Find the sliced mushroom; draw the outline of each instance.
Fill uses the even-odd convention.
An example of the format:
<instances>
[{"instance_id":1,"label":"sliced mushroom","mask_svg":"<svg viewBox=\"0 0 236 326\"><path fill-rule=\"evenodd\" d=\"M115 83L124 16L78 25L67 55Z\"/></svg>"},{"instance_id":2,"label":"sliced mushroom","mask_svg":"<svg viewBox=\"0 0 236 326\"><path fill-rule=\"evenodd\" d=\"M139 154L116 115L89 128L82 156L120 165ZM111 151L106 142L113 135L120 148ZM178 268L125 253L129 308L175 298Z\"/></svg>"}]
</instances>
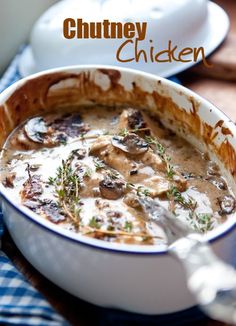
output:
<instances>
[{"instance_id":1,"label":"sliced mushroom","mask_svg":"<svg viewBox=\"0 0 236 326\"><path fill-rule=\"evenodd\" d=\"M23 185L23 188L20 193L23 202L26 200L37 200L39 195L40 195L43 193L43 189L42 185L41 176L39 175L33 175L31 178L31 176L27 179Z\"/></svg>"},{"instance_id":2,"label":"sliced mushroom","mask_svg":"<svg viewBox=\"0 0 236 326\"><path fill-rule=\"evenodd\" d=\"M37 118L30 119L26 124L24 128L26 135L31 141L38 143L43 143L45 142L45 138L48 133L48 128L43 118L41 117L35 117Z\"/></svg>"},{"instance_id":3,"label":"sliced mushroom","mask_svg":"<svg viewBox=\"0 0 236 326\"><path fill-rule=\"evenodd\" d=\"M39 202L38 202L31 200L25 200L23 203L24 206L30 209L35 212L37 212L37 208L38 209L40 205Z\"/></svg>"},{"instance_id":4,"label":"sliced mushroom","mask_svg":"<svg viewBox=\"0 0 236 326\"><path fill-rule=\"evenodd\" d=\"M40 211L41 215L45 217L52 222L56 224L62 222L66 220L66 218L64 214L58 209L58 204L55 202L51 200L52 201L46 201L41 203L41 206Z\"/></svg>"},{"instance_id":5,"label":"sliced mushroom","mask_svg":"<svg viewBox=\"0 0 236 326\"><path fill-rule=\"evenodd\" d=\"M220 206L221 209L219 213L222 215L226 214L230 214L234 211L236 203L235 198L231 195L226 195L218 198L218 202Z\"/></svg>"},{"instance_id":6,"label":"sliced mushroom","mask_svg":"<svg viewBox=\"0 0 236 326\"><path fill-rule=\"evenodd\" d=\"M101 182L100 180L99 186L100 192L103 198L114 200L118 199L119 198L123 195L124 191L124 182L121 180L115 180L111 178L106 176Z\"/></svg>"},{"instance_id":7,"label":"sliced mushroom","mask_svg":"<svg viewBox=\"0 0 236 326\"><path fill-rule=\"evenodd\" d=\"M111 141L112 145L115 147L120 149L125 152L133 155L137 155L142 154L148 151L149 147L148 143L145 142L142 138L137 135L133 133L131 133L124 137L118 136L114 136Z\"/></svg>"},{"instance_id":8,"label":"sliced mushroom","mask_svg":"<svg viewBox=\"0 0 236 326\"><path fill-rule=\"evenodd\" d=\"M224 179L220 177L214 176L209 176L205 178L207 179L206 180L213 184L216 187L221 190L227 190L227 185Z\"/></svg>"},{"instance_id":9,"label":"sliced mushroom","mask_svg":"<svg viewBox=\"0 0 236 326\"><path fill-rule=\"evenodd\" d=\"M128 127L131 129L137 129L146 128L146 124L140 111L136 109L130 108L128 110Z\"/></svg>"},{"instance_id":10,"label":"sliced mushroom","mask_svg":"<svg viewBox=\"0 0 236 326\"><path fill-rule=\"evenodd\" d=\"M85 133L89 131L89 126L83 122L80 114L76 113L72 114L67 114L61 119L56 119L51 123L51 127L59 132L63 133L70 137L76 137L80 135L81 133Z\"/></svg>"}]
</instances>

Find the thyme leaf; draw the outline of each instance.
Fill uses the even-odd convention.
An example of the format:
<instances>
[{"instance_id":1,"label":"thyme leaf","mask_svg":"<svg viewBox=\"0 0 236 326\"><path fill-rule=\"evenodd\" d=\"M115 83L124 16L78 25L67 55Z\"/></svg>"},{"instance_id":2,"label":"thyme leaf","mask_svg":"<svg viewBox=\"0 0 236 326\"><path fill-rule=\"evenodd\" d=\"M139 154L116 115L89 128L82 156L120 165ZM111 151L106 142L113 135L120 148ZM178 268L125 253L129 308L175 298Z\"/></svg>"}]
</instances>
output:
<instances>
[{"instance_id":1,"label":"thyme leaf","mask_svg":"<svg viewBox=\"0 0 236 326\"><path fill-rule=\"evenodd\" d=\"M129 133L128 129L124 128L125 129L121 129L118 134L120 136L124 137L128 135Z\"/></svg>"},{"instance_id":2,"label":"thyme leaf","mask_svg":"<svg viewBox=\"0 0 236 326\"><path fill-rule=\"evenodd\" d=\"M96 158L93 160L96 171L100 170L104 168L105 168L105 163L101 160L100 160L97 158Z\"/></svg>"},{"instance_id":3,"label":"thyme leaf","mask_svg":"<svg viewBox=\"0 0 236 326\"><path fill-rule=\"evenodd\" d=\"M206 213L204 213L192 214L190 212L189 217L190 223L195 230L201 232L201 233L205 233L213 229L213 225L212 214Z\"/></svg>"},{"instance_id":4,"label":"thyme leaf","mask_svg":"<svg viewBox=\"0 0 236 326\"><path fill-rule=\"evenodd\" d=\"M84 173L83 177L86 177L91 178L93 172L91 168L87 168L85 172Z\"/></svg>"},{"instance_id":5,"label":"thyme leaf","mask_svg":"<svg viewBox=\"0 0 236 326\"><path fill-rule=\"evenodd\" d=\"M138 186L138 188L136 190L138 196L144 195L145 196L150 196L150 192L149 189L145 188L142 186Z\"/></svg>"},{"instance_id":6,"label":"thyme leaf","mask_svg":"<svg viewBox=\"0 0 236 326\"><path fill-rule=\"evenodd\" d=\"M133 227L133 223L129 221L126 221L125 223L124 230L127 232L132 232Z\"/></svg>"},{"instance_id":7,"label":"thyme leaf","mask_svg":"<svg viewBox=\"0 0 236 326\"><path fill-rule=\"evenodd\" d=\"M100 229L101 225L97 222L97 220L95 216L93 216L90 221L89 224L89 225L91 228Z\"/></svg>"}]
</instances>

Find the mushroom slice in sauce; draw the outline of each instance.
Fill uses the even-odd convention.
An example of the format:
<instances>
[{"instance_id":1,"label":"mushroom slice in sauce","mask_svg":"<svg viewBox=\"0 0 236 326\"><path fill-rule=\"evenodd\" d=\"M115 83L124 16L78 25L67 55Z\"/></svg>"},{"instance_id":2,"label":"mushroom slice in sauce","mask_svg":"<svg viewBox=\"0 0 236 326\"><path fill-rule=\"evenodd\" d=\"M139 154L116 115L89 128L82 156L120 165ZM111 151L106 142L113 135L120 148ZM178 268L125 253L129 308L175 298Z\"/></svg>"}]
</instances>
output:
<instances>
[{"instance_id":1,"label":"mushroom slice in sauce","mask_svg":"<svg viewBox=\"0 0 236 326\"><path fill-rule=\"evenodd\" d=\"M15 148L21 150L31 150L38 149L42 147L53 147L59 144L61 142L55 138L55 131L51 128L47 126L45 118L40 117L36 117L27 121L27 122L23 127L19 129L17 134L13 135L11 139L11 145Z\"/></svg>"},{"instance_id":2,"label":"mushroom slice in sauce","mask_svg":"<svg viewBox=\"0 0 236 326\"><path fill-rule=\"evenodd\" d=\"M70 137L76 137L89 131L90 130L89 125L83 122L80 114L76 113L74 114L66 114L60 118L54 120L50 125L53 129L65 134Z\"/></svg>"},{"instance_id":3,"label":"mushroom slice in sauce","mask_svg":"<svg viewBox=\"0 0 236 326\"><path fill-rule=\"evenodd\" d=\"M62 214L62 213L58 207L58 205L56 202L52 201L48 201L44 203L42 203L40 208L42 216L43 216L52 222L56 224L66 220L65 214Z\"/></svg>"},{"instance_id":4,"label":"mushroom slice in sauce","mask_svg":"<svg viewBox=\"0 0 236 326\"><path fill-rule=\"evenodd\" d=\"M218 212L222 215L226 214L230 214L234 211L236 204L235 198L231 195L224 195L226 196L219 197L218 200L221 210Z\"/></svg>"},{"instance_id":5,"label":"mushroom slice in sauce","mask_svg":"<svg viewBox=\"0 0 236 326\"><path fill-rule=\"evenodd\" d=\"M125 185L124 181L120 180L115 180L107 176L105 176L105 177L101 182L100 180L99 186L100 192L103 198L115 200L119 198L123 195L124 191L124 185Z\"/></svg>"},{"instance_id":6,"label":"mushroom slice in sauce","mask_svg":"<svg viewBox=\"0 0 236 326\"><path fill-rule=\"evenodd\" d=\"M49 130L47 126L46 125L45 120L41 117L37 117L30 119L26 124L24 128L25 133L28 138L32 141L37 143L41 143L41 144L46 142L46 137L48 134Z\"/></svg>"},{"instance_id":7,"label":"mushroom slice in sauce","mask_svg":"<svg viewBox=\"0 0 236 326\"><path fill-rule=\"evenodd\" d=\"M131 133L125 136L126 137L114 136L111 141L111 142L113 146L120 149L125 152L130 154L135 155L143 154L148 151L149 146L142 138L137 135L133 133Z\"/></svg>"},{"instance_id":8,"label":"mushroom slice in sauce","mask_svg":"<svg viewBox=\"0 0 236 326\"><path fill-rule=\"evenodd\" d=\"M80 115L76 114L69 114L64 117L58 118L51 115L47 116L46 118L42 117L36 117L31 119L27 121L23 128L20 128L17 136L12 138L12 142L13 146L21 148L27 150L36 149L43 146L46 147L54 147L66 143L69 137L76 137L86 133L90 130L89 125L82 122Z\"/></svg>"},{"instance_id":9,"label":"mushroom slice in sauce","mask_svg":"<svg viewBox=\"0 0 236 326\"><path fill-rule=\"evenodd\" d=\"M222 177L216 176L210 176L206 177L206 180L210 182L216 187L221 190L227 190L228 187L227 186L226 182Z\"/></svg>"}]
</instances>

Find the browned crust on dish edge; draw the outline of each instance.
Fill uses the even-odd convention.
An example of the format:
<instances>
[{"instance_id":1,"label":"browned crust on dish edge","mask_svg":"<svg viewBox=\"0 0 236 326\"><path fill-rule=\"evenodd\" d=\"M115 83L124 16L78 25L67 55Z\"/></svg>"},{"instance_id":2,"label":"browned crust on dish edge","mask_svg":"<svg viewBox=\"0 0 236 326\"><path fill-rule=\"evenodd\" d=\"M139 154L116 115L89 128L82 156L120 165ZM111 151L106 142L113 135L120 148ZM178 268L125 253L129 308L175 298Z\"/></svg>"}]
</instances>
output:
<instances>
[{"instance_id":1,"label":"browned crust on dish edge","mask_svg":"<svg viewBox=\"0 0 236 326\"><path fill-rule=\"evenodd\" d=\"M44 75L28 80L17 88L14 92L0 108L0 147L5 141L7 136L15 127L28 118L40 114L53 111L60 107L71 105L87 104L91 104L95 103L107 105L130 105L148 109L151 113L161 117L165 111L166 116L176 124L177 123L182 126L186 133L191 133L209 147L214 154L223 162L226 168L235 178L236 172L236 154L234 149L226 137L231 137L232 133L229 129L224 127L221 119L214 127L202 121L198 114L198 109L199 105L191 96L189 100L192 105L192 110L188 112L176 105L170 97L162 95L155 91L149 93L143 90L133 82L131 91L128 91L119 83L121 75L119 71L114 69L99 69L94 72L68 73L62 72ZM94 82L94 73L104 74L109 79L110 83L108 89L103 89ZM225 138L220 145L215 145L215 139L218 134L219 127ZM62 82L71 82L70 86L63 88ZM160 85L157 81L157 90Z\"/></svg>"}]
</instances>

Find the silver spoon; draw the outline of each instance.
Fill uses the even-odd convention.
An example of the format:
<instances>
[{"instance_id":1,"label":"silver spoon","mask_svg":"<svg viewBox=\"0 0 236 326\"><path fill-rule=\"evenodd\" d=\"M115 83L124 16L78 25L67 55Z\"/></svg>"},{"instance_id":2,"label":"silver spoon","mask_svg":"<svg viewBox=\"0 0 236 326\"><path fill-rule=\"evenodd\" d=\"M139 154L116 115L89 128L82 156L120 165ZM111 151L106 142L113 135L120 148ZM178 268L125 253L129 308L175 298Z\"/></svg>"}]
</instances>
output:
<instances>
[{"instance_id":1,"label":"silver spoon","mask_svg":"<svg viewBox=\"0 0 236 326\"><path fill-rule=\"evenodd\" d=\"M215 255L210 247L200 234L196 233L187 226L166 209L162 206L160 202L147 197L141 197L139 200L145 214L146 218L162 227L167 236L168 244L168 252L182 262L186 272L188 287L195 297L201 309L212 318L221 321L231 324L236 324L236 272L233 267L227 264L221 260Z\"/></svg>"}]
</instances>

